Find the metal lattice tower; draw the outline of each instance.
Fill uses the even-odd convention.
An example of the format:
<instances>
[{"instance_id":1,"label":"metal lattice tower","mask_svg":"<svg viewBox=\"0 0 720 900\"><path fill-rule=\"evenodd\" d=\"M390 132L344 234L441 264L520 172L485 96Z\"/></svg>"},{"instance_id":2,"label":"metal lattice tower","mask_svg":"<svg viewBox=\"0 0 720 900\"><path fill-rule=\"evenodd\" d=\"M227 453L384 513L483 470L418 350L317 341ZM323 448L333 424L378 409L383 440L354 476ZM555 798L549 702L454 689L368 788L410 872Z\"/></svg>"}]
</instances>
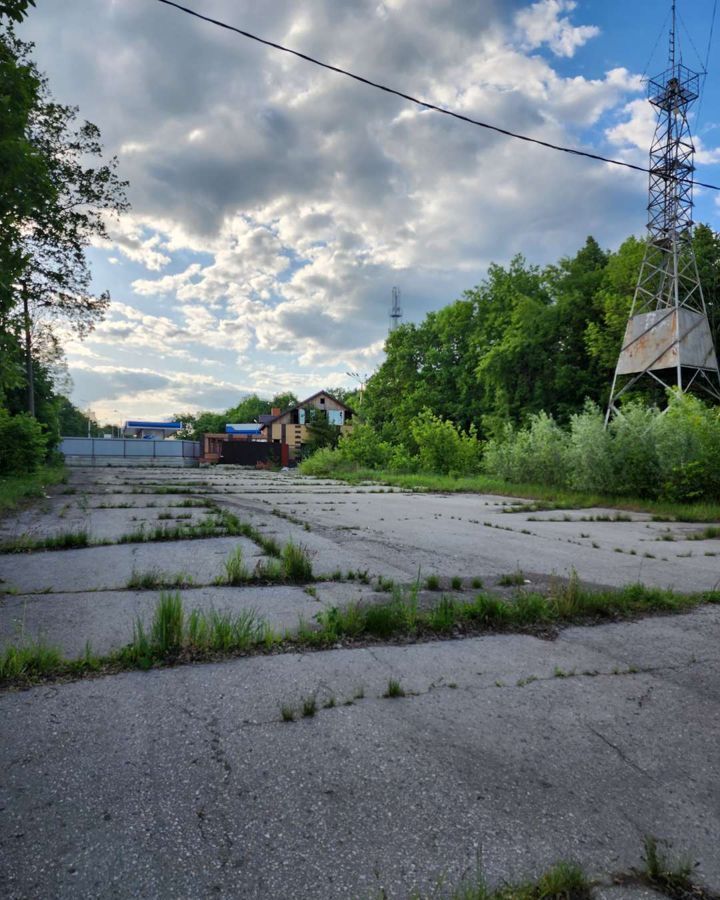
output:
<instances>
[{"instance_id":1,"label":"metal lattice tower","mask_svg":"<svg viewBox=\"0 0 720 900\"><path fill-rule=\"evenodd\" d=\"M402 316L402 310L400 306L400 291L398 287L392 287L392 303L390 315L391 320L390 329L391 333L397 326Z\"/></svg>"},{"instance_id":2,"label":"metal lattice tower","mask_svg":"<svg viewBox=\"0 0 720 900\"><path fill-rule=\"evenodd\" d=\"M663 386L676 386L685 391L694 388L702 389L720 402L720 375L692 242L693 175L695 150L688 121L689 109L699 95L699 75L676 61L676 5L673 1L668 70L648 82L648 99L657 112L657 122L650 153L650 162L647 246L633 300L630 316L615 372L606 419L618 411L617 400L644 378L650 377Z\"/></svg>"}]
</instances>

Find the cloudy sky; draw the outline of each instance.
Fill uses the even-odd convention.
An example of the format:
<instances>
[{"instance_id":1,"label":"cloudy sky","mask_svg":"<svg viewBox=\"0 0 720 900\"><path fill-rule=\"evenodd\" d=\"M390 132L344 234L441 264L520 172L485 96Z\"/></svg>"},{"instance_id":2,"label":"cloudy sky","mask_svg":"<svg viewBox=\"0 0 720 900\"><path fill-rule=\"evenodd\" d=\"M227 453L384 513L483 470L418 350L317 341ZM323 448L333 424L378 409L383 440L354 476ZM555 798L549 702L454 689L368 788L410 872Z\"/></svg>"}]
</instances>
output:
<instances>
[{"instance_id":1,"label":"cloudy sky","mask_svg":"<svg viewBox=\"0 0 720 900\"><path fill-rule=\"evenodd\" d=\"M40 0L21 34L36 43L36 58L59 101L80 105L81 115L100 126L108 152L119 156L121 176L129 180L132 211L112 226L113 242L91 250L96 288L110 288L113 300L108 316L88 339L66 345L76 402L108 422L130 417L167 417L181 410L226 408L250 390L265 396L289 389L303 397L324 386L353 384L346 371L369 373L382 361L392 287L400 286L406 321L417 321L481 281L490 262L506 263L518 251L540 264L576 251L590 233L609 249L645 227L645 176L516 142L425 110L199 21L152 0ZM642 75L665 68L668 0L301 0L186 0L196 10L433 102L510 129L645 164L654 122L643 95ZM720 123L716 121L718 50L713 46L703 105L695 122L700 180L720 181ZM697 69L706 51L713 0L684 0L680 33L685 61ZM720 206L709 192L698 194L698 218L719 227Z\"/></svg>"}]
</instances>

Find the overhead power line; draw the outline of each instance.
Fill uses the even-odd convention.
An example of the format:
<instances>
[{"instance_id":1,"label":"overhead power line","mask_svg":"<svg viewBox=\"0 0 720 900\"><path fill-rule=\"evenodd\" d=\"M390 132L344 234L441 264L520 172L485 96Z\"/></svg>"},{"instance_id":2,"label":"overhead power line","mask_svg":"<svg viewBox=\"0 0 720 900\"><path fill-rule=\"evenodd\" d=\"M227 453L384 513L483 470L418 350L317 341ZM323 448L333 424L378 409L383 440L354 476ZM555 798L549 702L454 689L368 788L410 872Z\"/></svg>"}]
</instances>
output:
<instances>
[{"instance_id":1,"label":"overhead power line","mask_svg":"<svg viewBox=\"0 0 720 900\"><path fill-rule=\"evenodd\" d=\"M227 23L205 15L171 0L159 0L157 1L194 17L269 47L289 54L313 64L394 96L404 99L426 109L445 115L505 136L560 152L597 161L648 174L651 172L648 168L575 148L556 144L509 130L465 115L447 108L433 104L398 90L279 44ZM720 192L720 186L696 181L694 185Z\"/></svg>"}]
</instances>

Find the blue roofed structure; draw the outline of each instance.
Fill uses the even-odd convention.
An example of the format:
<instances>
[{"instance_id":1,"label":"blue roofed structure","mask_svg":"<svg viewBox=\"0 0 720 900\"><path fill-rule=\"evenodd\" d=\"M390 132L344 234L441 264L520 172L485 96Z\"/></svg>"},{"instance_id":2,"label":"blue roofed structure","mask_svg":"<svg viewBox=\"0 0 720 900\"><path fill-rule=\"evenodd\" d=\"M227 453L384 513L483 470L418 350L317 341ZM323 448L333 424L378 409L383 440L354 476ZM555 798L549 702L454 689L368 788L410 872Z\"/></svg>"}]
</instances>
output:
<instances>
[{"instance_id":1,"label":"blue roofed structure","mask_svg":"<svg viewBox=\"0 0 720 900\"><path fill-rule=\"evenodd\" d=\"M176 435L183 428L183 423L169 421L161 422L150 420L129 420L124 423L123 430L123 436L129 438L152 439L162 440Z\"/></svg>"}]
</instances>

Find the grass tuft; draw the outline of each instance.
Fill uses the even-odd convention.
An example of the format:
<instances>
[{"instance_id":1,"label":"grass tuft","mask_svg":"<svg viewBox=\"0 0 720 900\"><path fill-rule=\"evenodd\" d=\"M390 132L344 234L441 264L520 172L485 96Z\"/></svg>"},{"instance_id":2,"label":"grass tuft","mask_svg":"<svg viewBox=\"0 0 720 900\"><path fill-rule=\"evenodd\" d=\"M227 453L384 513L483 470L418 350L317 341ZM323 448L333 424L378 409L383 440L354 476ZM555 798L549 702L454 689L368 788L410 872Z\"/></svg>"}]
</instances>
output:
<instances>
[{"instance_id":1,"label":"grass tuft","mask_svg":"<svg viewBox=\"0 0 720 900\"><path fill-rule=\"evenodd\" d=\"M498 580L498 584L501 586L516 586L523 585L525 581L524 573L519 569L514 572L501 575Z\"/></svg>"},{"instance_id":2,"label":"grass tuft","mask_svg":"<svg viewBox=\"0 0 720 900\"><path fill-rule=\"evenodd\" d=\"M301 712L303 717L314 717L317 711L317 701L315 695L311 695L303 699Z\"/></svg>"},{"instance_id":3,"label":"grass tuft","mask_svg":"<svg viewBox=\"0 0 720 900\"><path fill-rule=\"evenodd\" d=\"M245 564L242 547L238 546L232 551L224 563L226 576L225 583L235 586L246 584L251 580L250 572Z\"/></svg>"},{"instance_id":4,"label":"grass tuft","mask_svg":"<svg viewBox=\"0 0 720 900\"><path fill-rule=\"evenodd\" d=\"M397 679L389 679L386 691L382 696L386 698L400 698L406 696L406 693L401 684Z\"/></svg>"},{"instance_id":5,"label":"grass tuft","mask_svg":"<svg viewBox=\"0 0 720 900\"><path fill-rule=\"evenodd\" d=\"M313 572L311 563L306 548L289 541L283 548L281 556L282 564L282 570L286 579L293 583L306 583L313 580Z\"/></svg>"},{"instance_id":6,"label":"grass tuft","mask_svg":"<svg viewBox=\"0 0 720 900\"><path fill-rule=\"evenodd\" d=\"M42 538L32 538L26 535L0 543L0 553L19 553L46 550L66 550L86 547L90 545L89 533L84 529L74 531L68 531L62 532Z\"/></svg>"},{"instance_id":7,"label":"grass tuft","mask_svg":"<svg viewBox=\"0 0 720 900\"><path fill-rule=\"evenodd\" d=\"M691 878L692 872L695 866L688 858L679 858L672 862L660 848L660 843L654 836L646 836L644 840L643 868L640 873L641 877L651 886L658 889L665 895L683 900L687 897L696 896Z\"/></svg>"},{"instance_id":8,"label":"grass tuft","mask_svg":"<svg viewBox=\"0 0 720 900\"><path fill-rule=\"evenodd\" d=\"M157 654L164 657L178 652L183 641L184 631L184 613L182 601L179 592L170 593L162 592L155 611L151 629L151 640Z\"/></svg>"}]
</instances>

